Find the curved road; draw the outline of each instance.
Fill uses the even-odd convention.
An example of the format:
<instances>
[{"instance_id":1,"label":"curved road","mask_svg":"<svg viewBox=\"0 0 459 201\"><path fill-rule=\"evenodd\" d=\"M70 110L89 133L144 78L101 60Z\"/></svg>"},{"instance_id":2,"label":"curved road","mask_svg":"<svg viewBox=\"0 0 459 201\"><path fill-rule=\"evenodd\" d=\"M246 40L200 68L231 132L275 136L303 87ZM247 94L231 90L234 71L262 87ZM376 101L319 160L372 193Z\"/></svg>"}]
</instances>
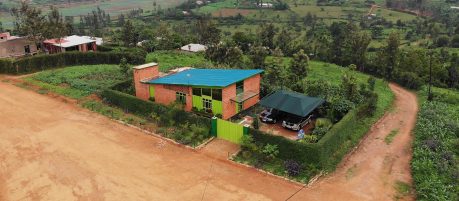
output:
<instances>
[{"instance_id":1,"label":"curved road","mask_svg":"<svg viewBox=\"0 0 459 201\"><path fill-rule=\"evenodd\" d=\"M124 126L74 105L16 87L8 83L0 82L0 200L177 200L285 200L299 190L301 186L223 160L219 160L202 153L193 151L165 142L161 139L145 135L137 130ZM301 190L291 200L390 200L394 193L392 185L395 180L409 181L410 134L416 115L416 96L398 87L391 85L397 96L395 112L387 115L374 127L359 149L346 160L336 173L324 178L311 187ZM383 139L393 128L401 128L392 145L385 145ZM348 173L350 167L355 167L350 177Z\"/></svg>"}]
</instances>

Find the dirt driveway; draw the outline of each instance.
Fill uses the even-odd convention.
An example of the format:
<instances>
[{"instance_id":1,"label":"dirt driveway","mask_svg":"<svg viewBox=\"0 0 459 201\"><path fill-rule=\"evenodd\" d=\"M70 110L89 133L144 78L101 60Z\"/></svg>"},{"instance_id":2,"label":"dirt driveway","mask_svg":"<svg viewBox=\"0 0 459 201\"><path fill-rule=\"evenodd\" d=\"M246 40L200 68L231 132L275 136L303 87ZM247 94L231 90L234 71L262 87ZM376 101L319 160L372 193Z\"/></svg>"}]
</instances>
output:
<instances>
[{"instance_id":1,"label":"dirt driveway","mask_svg":"<svg viewBox=\"0 0 459 201\"><path fill-rule=\"evenodd\" d=\"M9 84L0 82L0 200L163 200L285 200L299 190L301 186L228 162L164 142L160 139L145 135L134 129L112 122L106 118L69 104L16 87ZM416 113L416 100L415 96L395 86L390 86L395 90L397 97L395 112L386 116L375 126L362 146L344 162L337 172L321 180L310 188L304 189L294 196L291 200L391 200L394 191L392 185L395 180L410 181L409 172L409 135ZM391 145L385 145L383 139L392 129L400 126L400 131ZM352 175L348 176L349 168L353 168Z\"/></svg>"}]
</instances>

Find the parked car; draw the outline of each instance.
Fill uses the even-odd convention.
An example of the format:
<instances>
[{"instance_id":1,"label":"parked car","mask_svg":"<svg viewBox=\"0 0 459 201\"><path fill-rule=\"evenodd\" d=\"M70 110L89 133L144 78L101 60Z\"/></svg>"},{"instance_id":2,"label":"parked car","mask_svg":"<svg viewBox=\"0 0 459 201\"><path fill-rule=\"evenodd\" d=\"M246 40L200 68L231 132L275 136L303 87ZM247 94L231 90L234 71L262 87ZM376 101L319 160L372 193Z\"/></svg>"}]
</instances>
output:
<instances>
[{"instance_id":1,"label":"parked car","mask_svg":"<svg viewBox=\"0 0 459 201\"><path fill-rule=\"evenodd\" d=\"M283 112L272 108L269 108L260 113L260 117L259 115L260 121L261 121L265 123L270 123L274 124L278 122L284 115L284 113Z\"/></svg>"},{"instance_id":2,"label":"parked car","mask_svg":"<svg viewBox=\"0 0 459 201\"><path fill-rule=\"evenodd\" d=\"M306 125L311 122L312 115L306 118L307 117L301 117L294 115L289 115L283 120L282 125L285 128L290 129L295 131L299 131L301 129Z\"/></svg>"}]
</instances>

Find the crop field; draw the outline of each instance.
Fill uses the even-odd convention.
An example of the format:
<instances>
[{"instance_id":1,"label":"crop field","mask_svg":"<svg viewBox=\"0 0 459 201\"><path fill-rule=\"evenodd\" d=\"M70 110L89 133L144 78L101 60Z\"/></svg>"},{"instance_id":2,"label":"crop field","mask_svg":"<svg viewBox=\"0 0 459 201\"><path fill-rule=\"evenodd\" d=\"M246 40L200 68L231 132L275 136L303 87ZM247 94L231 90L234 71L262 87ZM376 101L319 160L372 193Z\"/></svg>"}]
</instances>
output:
<instances>
[{"instance_id":1,"label":"crop field","mask_svg":"<svg viewBox=\"0 0 459 201\"><path fill-rule=\"evenodd\" d=\"M437 88L433 88L434 98L433 102L426 102L426 89L421 90L419 94L421 106L415 131L415 140L413 144L413 159L411 165L412 172L418 200L433 200L430 198L435 198L435 200L459 200L459 187L458 183L459 179L459 167L458 163L459 147L459 92L451 90Z\"/></svg>"},{"instance_id":2,"label":"crop field","mask_svg":"<svg viewBox=\"0 0 459 201\"><path fill-rule=\"evenodd\" d=\"M75 16L84 15L90 12L99 7L107 12L112 16L115 16L133 9L141 8L145 11L152 10L154 9L153 2L152 0L110 0L106 1L96 1L77 3L72 3L58 4L53 6L57 6L64 16ZM158 8L159 6L163 9L173 7L179 5L187 0L156 0ZM9 13L4 11L0 11L0 20L5 25L3 26L8 27L12 25L12 18ZM8 1L9 3L4 7L10 8L16 5L18 1ZM48 9L49 5L40 4L40 8L41 8L45 11Z\"/></svg>"}]
</instances>

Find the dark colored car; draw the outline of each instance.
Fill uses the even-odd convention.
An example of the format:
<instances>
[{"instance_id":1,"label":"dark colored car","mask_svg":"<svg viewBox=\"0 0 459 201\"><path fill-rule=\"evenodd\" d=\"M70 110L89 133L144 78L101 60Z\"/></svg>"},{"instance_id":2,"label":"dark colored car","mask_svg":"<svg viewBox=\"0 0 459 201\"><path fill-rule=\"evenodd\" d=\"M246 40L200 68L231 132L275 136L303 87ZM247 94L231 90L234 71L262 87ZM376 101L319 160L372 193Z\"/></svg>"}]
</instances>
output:
<instances>
[{"instance_id":1,"label":"dark colored car","mask_svg":"<svg viewBox=\"0 0 459 201\"><path fill-rule=\"evenodd\" d=\"M302 117L294 115L289 115L283 120L282 125L283 127L289 129L296 131L298 131L304 127L306 125L311 122L312 115L306 118L307 117Z\"/></svg>"},{"instance_id":2,"label":"dark colored car","mask_svg":"<svg viewBox=\"0 0 459 201\"><path fill-rule=\"evenodd\" d=\"M272 108L269 108L260 113L259 119L260 117L260 121L264 122L265 123L270 123L274 124L278 122L284 115L284 113L283 112Z\"/></svg>"}]
</instances>

